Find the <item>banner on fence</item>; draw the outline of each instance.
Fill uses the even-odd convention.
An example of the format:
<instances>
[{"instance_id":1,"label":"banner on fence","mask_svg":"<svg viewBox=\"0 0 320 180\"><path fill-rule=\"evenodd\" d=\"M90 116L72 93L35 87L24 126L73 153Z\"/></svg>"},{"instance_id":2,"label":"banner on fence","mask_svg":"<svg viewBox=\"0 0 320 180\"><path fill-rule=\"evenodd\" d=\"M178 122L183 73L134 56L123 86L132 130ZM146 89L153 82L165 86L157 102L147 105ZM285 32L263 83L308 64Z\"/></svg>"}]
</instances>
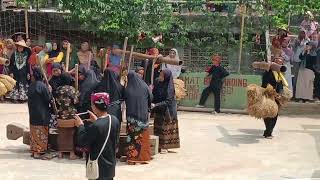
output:
<instances>
[{"instance_id":1,"label":"banner on fence","mask_svg":"<svg viewBox=\"0 0 320 180\"><path fill-rule=\"evenodd\" d=\"M223 89L221 95L221 104L222 108L233 109L245 109L247 101L246 89L247 85L252 84L256 84L261 85L261 76L257 75L246 75L232 74L227 77L224 81ZM192 107L198 104L201 96L202 90L210 84L211 77L206 77L206 73L184 73L181 78L185 83L187 91L187 96L182 100L178 103L182 106ZM214 101L213 94L210 94L207 100L206 105L208 107L214 107Z\"/></svg>"}]
</instances>

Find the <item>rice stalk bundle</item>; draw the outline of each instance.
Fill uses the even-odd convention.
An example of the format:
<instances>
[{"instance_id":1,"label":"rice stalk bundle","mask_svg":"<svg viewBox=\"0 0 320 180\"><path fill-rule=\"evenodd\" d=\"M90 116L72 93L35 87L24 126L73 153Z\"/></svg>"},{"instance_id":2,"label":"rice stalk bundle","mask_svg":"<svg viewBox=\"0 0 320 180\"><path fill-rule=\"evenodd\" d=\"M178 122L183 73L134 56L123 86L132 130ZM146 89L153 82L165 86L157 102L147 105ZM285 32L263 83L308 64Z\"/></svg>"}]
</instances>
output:
<instances>
[{"instance_id":1,"label":"rice stalk bundle","mask_svg":"<svg viewBox=\"0 0 320 180\"><path fill-rule=\"evenodd\" d=\"M183 99L187 94L186 92L187 90L185 89L185 85L184 81L183 81L179 79L174 79L174 83L175 91L176 99L179 100Z\"/></svg>"}]
</instances>

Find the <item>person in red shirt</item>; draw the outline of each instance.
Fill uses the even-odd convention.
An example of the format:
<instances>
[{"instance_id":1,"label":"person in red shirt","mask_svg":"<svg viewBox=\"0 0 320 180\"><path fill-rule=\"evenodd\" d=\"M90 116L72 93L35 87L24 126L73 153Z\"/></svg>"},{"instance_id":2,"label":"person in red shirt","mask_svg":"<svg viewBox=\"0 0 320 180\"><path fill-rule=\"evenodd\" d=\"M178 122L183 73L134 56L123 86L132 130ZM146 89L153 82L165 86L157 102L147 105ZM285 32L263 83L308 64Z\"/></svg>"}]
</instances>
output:
<instances>
[{"instance_id":1,"label":"person in red shirt","mask_svg":"<svg viewBox=\"0 0 320 180\"><path fill-rule=\"evenodd\" d=\"M220 104L221 104L220 100L220 96L222 88L223 83L223 79L229 75L229 73L225 68L221 66L221 63L222 57L217 55L215 55L212 57L212 61L213 65L206 71L211 78L210 85L206 88L203 91L200 100L199 105L195 106L198 107L204 107L204 105L210 93L213 93L214 95L214 99L215 113L220 113Z\"/></svg>"}]
</instances>

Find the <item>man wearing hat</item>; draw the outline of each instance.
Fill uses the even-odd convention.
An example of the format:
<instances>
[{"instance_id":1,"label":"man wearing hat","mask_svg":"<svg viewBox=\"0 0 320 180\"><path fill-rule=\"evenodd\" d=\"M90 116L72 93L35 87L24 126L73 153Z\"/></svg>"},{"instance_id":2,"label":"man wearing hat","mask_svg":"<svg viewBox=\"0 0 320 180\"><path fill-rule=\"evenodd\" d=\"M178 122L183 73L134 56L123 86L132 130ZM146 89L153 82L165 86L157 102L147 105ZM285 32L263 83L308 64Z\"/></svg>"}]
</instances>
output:
<instances>
[{"instance_id":1,"label":"man wearing hat","mask_svg":"<svg viewBox=\"0 0 320 180\"><path fill-rule=\"evenodd\" d=\"M30 56L30 50L23 39L20 41L15 43L16 47L16 49L12 56L11 56L9 68L10 76L14 78L17 81L14 90L6 97L16 102L18 101L23 102L27 100L27 93L29 85L30 79L30 71L29 64L28 60Z\"/></svg>"},{"instance_id":2,"label":"man wearing hat","mask_svg":"<svg viewBox=\"0 0 320 180\"><path fill-rule=\"evenodd\" d=\"M211 78L210 85L206 88L203 91L200 100L199 105L195 106L198 107L204 107L204 105L210 93L213 93L214 95L214 103L215 109L214 113L220 113L220 104L221 104L220 100L220 96L222 88L223 83L223 79L229 75L229 71L228 73L225 68L221 66L221 63L222 57L218 55L214 55L213 57L212 55L212 61L213 65L206 71Z\"/></svg>"}]
</instances>

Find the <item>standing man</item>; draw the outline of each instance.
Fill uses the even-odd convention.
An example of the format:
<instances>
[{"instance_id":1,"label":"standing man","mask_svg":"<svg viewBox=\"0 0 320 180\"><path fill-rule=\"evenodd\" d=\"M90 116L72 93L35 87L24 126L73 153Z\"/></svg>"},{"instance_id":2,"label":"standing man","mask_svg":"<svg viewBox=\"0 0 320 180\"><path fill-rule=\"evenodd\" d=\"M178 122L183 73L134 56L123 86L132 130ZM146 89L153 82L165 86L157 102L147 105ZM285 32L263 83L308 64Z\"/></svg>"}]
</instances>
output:
<instances>
[{"instance_id":1,"label":"standing man","mask_svg":"<svg viewBox=\"0 0 320 180\"><path fill-rule=\"evenodd\" d=\"M220 96L223 83L223 79L229 75L229 71L228 73L225 68L221 66L221 60L222 60L221 56L217 55L215 55L212 57L212 61L213 65L206 71L211 78L210 85L206 88L203 90L199 104L195 107L204 107L204 105L208 97L211 92L214 94L214 100L215 112L213 113L220 113L220 104L221 104L220 100Z\"/></svg>"}]
</instances>

